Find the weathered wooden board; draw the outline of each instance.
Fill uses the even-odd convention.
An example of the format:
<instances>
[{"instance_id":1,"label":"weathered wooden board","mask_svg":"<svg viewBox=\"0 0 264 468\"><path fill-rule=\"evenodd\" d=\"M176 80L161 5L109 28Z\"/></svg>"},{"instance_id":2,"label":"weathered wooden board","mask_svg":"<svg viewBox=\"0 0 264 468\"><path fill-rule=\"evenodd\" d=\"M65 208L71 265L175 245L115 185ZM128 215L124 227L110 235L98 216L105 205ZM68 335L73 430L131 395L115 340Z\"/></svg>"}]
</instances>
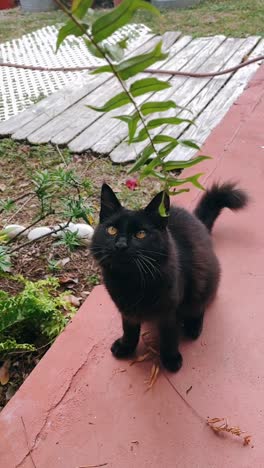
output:
<instances>
[{"instance_id":1,"label":"weathered wooden board","mask_svg":"<svg viewBox=\"0 0 264 468\"><path fill-rule=\"evenodd\" d=\"M97 105L101 105L106 100L112 97L119 88L118 82L107 74L106 77L94 91L95 92L87 93L82 99L75 103L64 112L53 119L48 121L46 125L41 125L35 132L33 128L26 136L31 143L43 143L49 141L58 144L66 144L77 134L92 123L96 119L100 118L100 115L91 110L87 109L86 104ZM141 44L138 48L133 50L129 55L130 56L148 51L161 39L160 36L151 36L148 41ZM22 138L21 132L15 134L13 138ZM167 35L167 42L170 36Z\"/></svg>"},{"instance_id":2,"label":"weathered wooden board","mask_svg":"<svg viewBox=\"0 0 264 468\"><path fill-rule=\"evenodd\" d=\"M189 41L183 49L176 55L174 55L170 61L161 67L168 70L175 69L183 71L186 70L196 70L206 58L208 53L218 46L225 38L222 36L220 37L215 37L212 42L212 38L202 38ZM111 149L117 147L125 138L127 134L127 126L122 122L118 122L118 126L111 130L111 133L106 135L92 147L93 150L102 153L107 153L111 151ZM168 89L167 91L161 92L155 94L155 100L170 99L174 93L173 89ZM183 83L188 79L183 77L178 79L179 86L180 88L180 83ZM121 157L120 161L116 160L115 162L122 162L122 157L124 157L124 148L120 152ZM135 147L134 146L132 160L136 157ZM158 78L163 79L164 75L154 75ZM167 75L167 79L172 79L171 75ZM131 148L127 148L128 152Z\"/></svg>"},{"instance_id":3,"label":"weathered wooden board","mask_svg":"<svg viewBox=\"0 0 264 468\"><path fill-rule=\"evenodd\" d=\"M63 145L67 144L72 151L81 152L90 149L99 153L109 154L114 163L133 161L145 146L145 142L129 146L125 142L127 134L127 125L113 117L122 113L130 113L134 110L131 105L104 115L85 107L89 104L99 106L103 104L120 90L118 82L108 74L98 76L86 75L82 85L75 83L34 105L29 109L0 124L0 136L11 135L15 139L26 139L32 143L44 143L49 142ZM255 63L236 72L218 77L194 78L155 74L157 78L170 82L172 87L161 92L140 96L137 101L139 104L150 99L160 100L173 99L181 108L169 110L166 114L195 120L196 126L185 123L178 126L167 126L153 130L152 135L164 132L176 138L196 140L199 144L203 143L213 129L220 121L233 103L242 92L251 77L259 65ZM196 72L212 72L231 67L241 62L245 56L254 57L264 54L264 39L254 36L243 39L226 38L225 36L218 36L192 39L189 35L180 37L180 33L168 32L163 35L163 47L169 49L170 55L166 61L155 64L152 68ZM144 37L138 47L129 51L128 56L148 52L160 40L160 36L149 35ZM188 160L194 155L195 150L179 146L166 159L171 160ZM129 80L128 85L135 80L147 76L145 73ZM156 113L155 118L162 117L163 113Z\"/></svg>"},{"instance_id":4,"label":"weathered wooden board","mask_svg":"<svg viewBox=\"0 0 264 468\"><path fill-rule=\"evenodd\" d=\"M222 85L229 79L228 74L226 77L193 79L189 78L183 82L182 78L172 78L173 85L172 94L167 94L166 98L170 99L173 97L178 105L190 109L191 113L184 111L168 111L167 115L176 115L182 118L195 119L202 111L210 101L217 94L218 84ZM258 37L251 37L247 39L234 39L230 38L223 42L209 58L199 67L199 71L203 72L212 71L216 71L233 65L240 62L245 55L256 45L260 38ZM111 159L115 162L127 162L135 159L135 154L139 154L145 146L145 142L128 147L124 152L125 144L122 144L115 148L111 154ZM187 128L186 123L176 127L174 126L170 128L168 133L177 139L183 132L183 138L187 139L183 131ZM167 130L167 126L153 130L152 135L157 134ZM207 87L208 83L212 83L207 94ZM156 117L162 117L158 113ZM193 105L190 104L195 100ZM231 58L235 55L234 59Z\"/></svg>"},{"instance_id":5,"label":"weathered wooden board","mask_svg":"<svg viewBox=\"0 0 264 468\"><path fill-rule=\"evenodd\" d=\"M119 115L124 111L117 110L102 116L89 127L69 143L69 148L75 152L81 152L89 148L101 153L108 152L118 144L120 140L116 140L116 135L119 135L120 126L124 128L123 123L113 118L114 116ZM191 40L191 36L184 36L178 40L173 47L173 57L187 45ZM171 65L171 60L170 58L166 64L159 63L152 66L158 69L159 67L168 69ZM142 103L147 99L146 94L137 99L138 104ZM125 113L129 113L133 112L133 106L131 105L125 107ZM146 77L146 74L140 74L130 82ZM168 81L170 79L170 75L162 75L161 79L164 81ZM102 145L106 145L104 150L102 150ZM98 143L99 149L95 147ZM176 56L181 60L180 59L179 55Z\"/></svg>"},{"instance_id":6,"label":"weathered wooden board","mask_svg":"<svg viewBox=\"0 0 264 468\"><path fill-rule=\"evenodd\" d=\"M202 145L211 132L223 118L231 106L242 92L245 88L249 80L261 64L257 62L236 72L228 82L224 85L223 80L219 77L214 85L214 91L219 90L218 94L215 97L215 99L207 99L209 104L205 107L196 120L196 127L192 126L183 134L183 138L196 140L198 144ZM181 147L173 151L165 160L190 160L195 154L197 151L189 148ZM262 39L249 57L253 58L264 54L264 40ZM231 66L239 62L244 55L239 52L245 49L246 44L238 53L234 55L227 66ZM247 45L250 40L249 37L246 41ZM209 97L210 90L208 88L207 92Z\"/></svg>"},{"instance_id":7,"label":"weathered wooden board","mask_svg":"<svg viewBox=\"0 0 264 468\"><path fill-rule=\"evenodd\" d=\"M197 79L190 93L187 88L191 82L187 82L180 95L177 95L177 101L182 107L186 106L191 111L191 115L186 111L181 111L176 115L182 118L191 118L195 120L196 126L190 126L187 124L182 124L176 127L175 126L168 129L168 126L164 127L165 132L169 130L169 134L175 138L179 138L182 134L182 139L192 139L188 137L186 132L189 127L192 129L199 129L199 125L197 121L198 116L202 114L207 105L212 101L217 105L217 92L227 83L230 78L230 74L215 78L201 79ZM226 53L225 58L226 62L220 67L220 69L232 67L234 65L241 62L244 56L259 42L260 38L254 36L244 40L238 39L228 39L225 45L231 51ZM181 145L177 150L181 155L185 149ZM182 156L178 156L178 160L182 158ZM213 66L209 68L213 70ZM188 100L187 102L186 96L188 96ZM236 41L236 47L234 41Z\"/></svg>"},{"instance_id":8,"label":"weathered wooden board","mask_svg":"<svg viewBox=\"0 0 264 468\"><path fill-rule=\"evenodd\" d=\"M84 83L73 83L65 88L53 94L35 105L31 106L28 110L13 117L7 121L0 124L0 134L4 131L8 134L13 134L14 138L21 139L27 138L30 134L39 128L41 128L48 122L66 110L74 104L79 101L109 79L109 75L108 74L97 76L88 75L88 71L87 74L83 74ZM153 38L153 34L144 36L144 37L140 43L136 41L133 48L128 49L127 55L128 57L132 56ZM14 133L17 129L18 133Z\"/></svg>"},{"instance_id":9,"label":"weathered wooden board","mask_svg":"<svg viewBox=\"0 0 264 468\"><path fill-rule=\"evenodd\" d=\"M73 139L88 128L89 131L88 140L86 140L86 149L87 147L87 141L90 142L90 139L96 134L92 128L92 125L96 122L100 122L103 116L104 115L92 110L83 107L83 109L79 110L79 114L77 118L65 131L63 130L50 139L53 144L68 144ZM89 96L86 104L100 106L117 93L123 91L118 81L114 78L112 78L94 93ZM165 51L169 47L177 40L181 33L172 33L164 37L163 47ZM150 41L141 53L149 52L162 38L158 36L151 41ZM141 78L146 77L142 73ZM70 119L72 120L73 116L71 114Z\"/></svg>"},{"instance_id":10,"label":"weathered wooden board","mask_svg":"<svg viewBox=\"0 0 264 468\"><path fill-rule=\"evenodd\" d=\"M0 123L0 135L10 135L30 122L34 121L35 129L40 127L45 123L53 118L62 112L94 89L108 79L108 75L102 75L100 76L89 76L89 81L87 82L84 77L84 83L74 83L55 93L38 103L32 106L27 110L5 121ZM127 55L128 57L133 55L147 42L153 37L152 33L141 38L131 42L128 47ZM25 128L25 135L29 134Z\"/></svg>"},{"instance_id":11,"label":"weathered wooden board","mask_svg":"<svg viewBox=\"0 0 264 468\"><path fill-rule=\"evenodd\" d=\"M225 46L226 40L225 36L216 36L212 38L204 38L205 45L204 49L198 51L195 55L191 56L189 60L182 70L194 71L199 70L209 69L210 65L215 63L220 50L220 55L223 54L221 45L223 46L225 53L227 49ZM167 100L171 99L175 100L178 105L183 106L187 105L190 99L190 96L196 95L197 80L193 80L186 77L173 77L171 81L172 88L156 95L154 100ZM113 161L117 163L130 161L135 159L135 155L140 153L140 152L145 146L145 142L132 145L125 150L126 144L123 142L112 151L110 156ZM175 116L175 109L171 109L165 114L168 116ZM161 132L157 129L152 132L153 135ZM162 117L162 114L155 114L155 118ZM200 39L196 42L199 46ZM188 115L190 119L192 116ZM172 67L175 68L176 64Z\"/></svg>"}]
</instances>

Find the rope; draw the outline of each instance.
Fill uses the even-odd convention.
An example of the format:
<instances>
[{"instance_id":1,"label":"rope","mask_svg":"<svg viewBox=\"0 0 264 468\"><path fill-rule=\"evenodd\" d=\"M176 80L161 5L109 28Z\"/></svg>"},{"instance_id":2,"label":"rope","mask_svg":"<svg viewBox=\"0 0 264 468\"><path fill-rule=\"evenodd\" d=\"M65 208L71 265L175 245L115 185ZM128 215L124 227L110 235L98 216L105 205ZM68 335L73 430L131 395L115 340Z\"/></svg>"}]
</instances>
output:
<instances>
[{"instance_id":1,"label":"rope","mask_svg":"<svg viewBox=\"0 0 264 468\"><path fill-rule=\"evenodd\" d=\"M264 56L259 56L252 59L247 60L242 63L230 68L221 71L208 73L197 73L178 71L173 70L153 69L147 69L142 73L159 74L163 74L175 76L181 76L197 78L202 78L213 77L222 75L234 72L244 67L259 61L264 60ZM83 71L87 70L92 71L99 68L95 66L75 67L47 67L26 65L4 62L0 63L0 67L4 67L22 69L37 71L46 72L70 72Z\"/></svg>"}]
</instances>

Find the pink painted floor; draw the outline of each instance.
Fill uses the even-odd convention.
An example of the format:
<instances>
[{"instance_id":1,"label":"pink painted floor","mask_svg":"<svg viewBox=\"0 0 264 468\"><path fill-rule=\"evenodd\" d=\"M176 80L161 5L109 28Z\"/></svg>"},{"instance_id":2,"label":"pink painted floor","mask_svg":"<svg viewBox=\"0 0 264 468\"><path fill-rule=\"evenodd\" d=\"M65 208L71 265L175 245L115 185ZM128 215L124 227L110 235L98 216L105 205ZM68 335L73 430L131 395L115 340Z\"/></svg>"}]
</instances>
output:
<instances>
[{"instance_id":1,"label":"pink painted floor","mask_svg":"<svg viewBox=\"0 0 264 468\"><path fill-rule=\"evenodd\" d=\"M162 374L151 391L146 392L144 381L149 375L151 363L143 363L130 367L128 362L119 362L112 357L109 348L111 343L120 333L120 320L103 287L97 287L80 310L73 322L59 338L0 416L0 466L6 468L30 468L34 466L28 451L27 442L31 448L36 468L75 468L83 466L106 464L107 468L206 468L238 467L243 468L264 468L264 424L263 420L264 400L264 234L264 213L263 209L264 189L264 67L262 66L251 82L248 88L207 141L203 153L214 155L214 159L204 164L205 184L209 186L215 180L237 179L250 194L251 203L247 210L238 214L225 212L218 221L214 230L215 245L222 264L222 281L217 300L208 312L202 337L196 342L182 344L184 366L178 374L168 377L194 409L204 417L227 417L231 425L238 425L253 437L251 446L244 447L240 439L230 436L218 438L180 398ZM179 200L187 206L192 207L199 193L194 191ZM26 426L27 438L23 427L21 416Z\"/></svg>"}]
</instances>

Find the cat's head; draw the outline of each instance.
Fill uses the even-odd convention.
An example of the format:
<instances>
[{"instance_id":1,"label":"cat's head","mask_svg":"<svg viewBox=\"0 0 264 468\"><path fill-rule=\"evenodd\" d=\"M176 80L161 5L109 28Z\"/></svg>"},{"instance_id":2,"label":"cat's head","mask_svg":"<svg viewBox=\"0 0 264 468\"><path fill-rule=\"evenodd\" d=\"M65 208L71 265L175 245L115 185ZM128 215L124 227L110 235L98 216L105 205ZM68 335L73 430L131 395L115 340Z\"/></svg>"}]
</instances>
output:
<instances>
[{"instance_id":1,"label":"cat's head","mask_svg":"<svg viewBox=\"0 0 264 468\"><path fill-rule=\"evenodd\" d=\"M96 229L93 238L91 249L92 253L101 266L114 268L122 265L127 267L139 264L142 264L146 270L152 270L151 265L157 265L166 261L168 248L168 235L167 230L168 216L160 216L159 208L163 199L166 213L169 214L170 202L168 195L162 192L155 196L149 204L144 209L138 210L129 210L123 207L112 190L107 184L103 184L101 194L100 224Z\"/></svg>"}]
</instances>

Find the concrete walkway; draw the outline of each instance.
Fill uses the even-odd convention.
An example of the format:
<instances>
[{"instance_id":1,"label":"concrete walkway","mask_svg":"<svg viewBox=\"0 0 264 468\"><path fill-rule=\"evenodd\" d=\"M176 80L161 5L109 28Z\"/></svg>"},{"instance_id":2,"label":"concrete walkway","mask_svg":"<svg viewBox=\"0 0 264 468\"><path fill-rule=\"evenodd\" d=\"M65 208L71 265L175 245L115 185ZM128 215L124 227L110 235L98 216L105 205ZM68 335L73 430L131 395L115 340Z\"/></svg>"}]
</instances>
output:
<instances>
[{"instance_id":1,"label":"concrete walkway","mask_svg":"<svg viewBox=\"0 0 264 468\"><path fill-rule=\"evenodd\" d=\"M111 343L120 333L120 320L103 287L97 287L70 324L0 415L0 466L7 468L72 468L94 466L106 466L110 468L221 468L225 467L260 468L264 466L263 424L264 394L264 318L263 314L264 240L263 232L264 164L264 67L262 66L247 89L206 142L203 153L213 155L214 159L204 165L204 181L209 187L214 180L236 179L251 195L251 203L247 210L238 214L224 212L214 228L214 238L217 252L220 258L223 272L221 285L217 299L207 314L203 334L197 342L181 344L185 364L178 374L168 376L171 382L195 410L203 417L227 417L231 425L238 425L252 436L252 443L245 448L240 438L229 435L222 437L216 436L179 396L162 373L152 390L146 392L145 380L149 375L151 363L145 362L131 367L127 361L119 362L112 357L109 348ZM193 191L178 200L191 208L196 202L198 192Z\"/></svg>"}]
</instances>

